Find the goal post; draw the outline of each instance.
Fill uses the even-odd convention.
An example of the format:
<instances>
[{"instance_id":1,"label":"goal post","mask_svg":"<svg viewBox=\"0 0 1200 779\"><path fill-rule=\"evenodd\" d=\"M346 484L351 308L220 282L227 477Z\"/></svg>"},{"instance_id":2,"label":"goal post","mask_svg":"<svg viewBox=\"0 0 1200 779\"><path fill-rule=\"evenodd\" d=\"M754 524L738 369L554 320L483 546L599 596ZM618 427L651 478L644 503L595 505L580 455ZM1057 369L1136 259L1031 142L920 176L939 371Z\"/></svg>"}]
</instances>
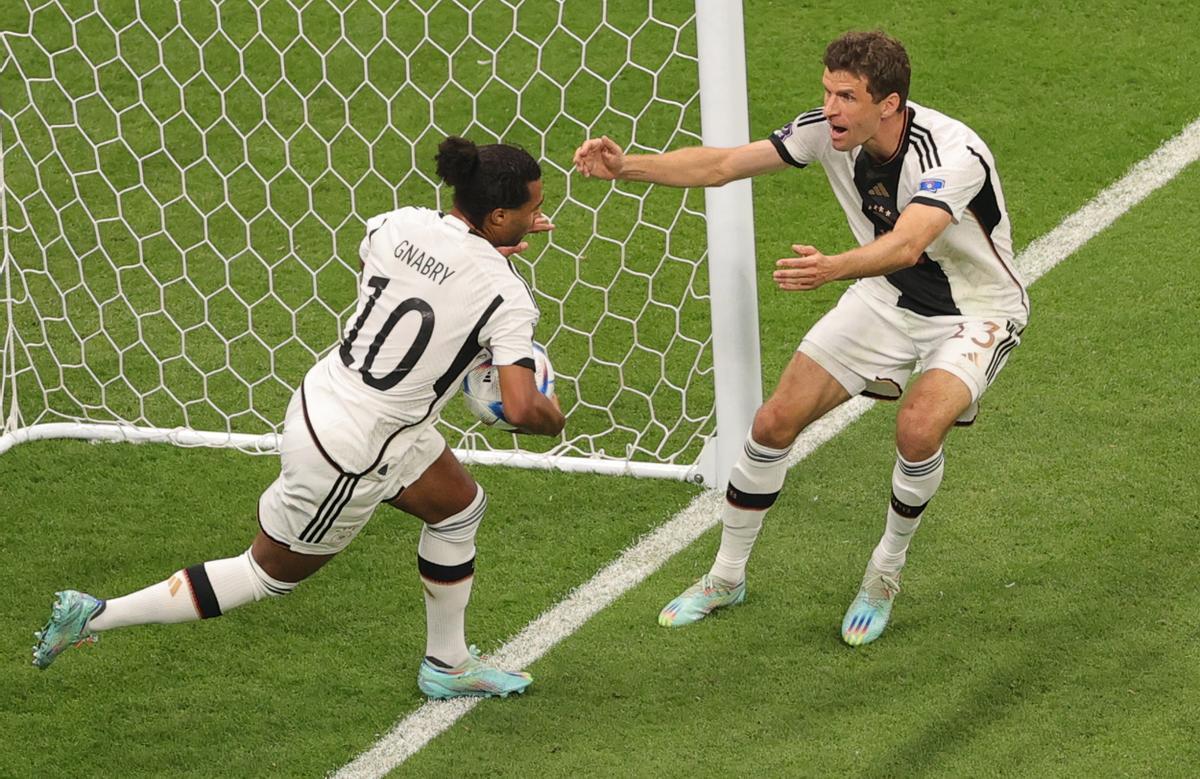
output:
<instances>
[{"instance_id":1,"label":"goal post","mask_svg":"<svg viewBox=\"0 0 1200 779\"><path fill-rule=\"evenodd\" d=\"M447 406L442 431L464 461L691 480L713 486L723 483L762 395L749 182L703 191L580 178L572 173L571 152L585 138L607 133L633 154L696 144L730 146L748 141L741 1L569 0L257 0L245 3L99 3L69 0L24 0L0 16L0 291L0 454L18 443L45 438L146 441L273 452L287 400L309 366L335 344L354 303L357 247L366 217L407 203L449 208L449 193L433 176L432 154L445 134L521 144L542 163L549 216L558 228L516 259L543 313L537 333L554 362L568 429L556 440L504 434L476 423L457 402Z\"/></svg>"},{"instance_id":2,"label":"goal post","mask_svg":"<svg viewBox=\"0 0 1200 779\"><path fill-rule=\"evenodd\" d=\"M711 306L716 414L715 461L706 464L705 482L713 487L724 483L742 448L756 409L761 405L762 397L751 181L747 179L705 190L709 277L712 293ZM749 143L749 122L742 0L715 2L697 1L697 38L703 144L730 148Z\"/></svg>"}]
</instances>

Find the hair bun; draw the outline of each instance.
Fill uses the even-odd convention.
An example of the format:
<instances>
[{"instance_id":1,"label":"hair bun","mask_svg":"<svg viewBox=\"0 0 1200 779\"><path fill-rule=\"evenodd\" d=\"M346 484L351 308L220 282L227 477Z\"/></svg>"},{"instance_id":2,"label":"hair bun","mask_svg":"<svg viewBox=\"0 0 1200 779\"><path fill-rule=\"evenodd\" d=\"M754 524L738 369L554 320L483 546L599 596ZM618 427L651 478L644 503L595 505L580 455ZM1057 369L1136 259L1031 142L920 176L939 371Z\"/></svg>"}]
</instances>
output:
<instances>
[{"instance_id":1,"label":"hair bun","mask_svg":"<svg viewBox=\"0 0 1200 779\"><path fill-rule=\"evenodd\" d=\"M439 145L436 157L436 173L448 184L455 187L465 186L479 165L479 150L474 142L458 136L449 136Z\"/></svg>"}]
</instances>

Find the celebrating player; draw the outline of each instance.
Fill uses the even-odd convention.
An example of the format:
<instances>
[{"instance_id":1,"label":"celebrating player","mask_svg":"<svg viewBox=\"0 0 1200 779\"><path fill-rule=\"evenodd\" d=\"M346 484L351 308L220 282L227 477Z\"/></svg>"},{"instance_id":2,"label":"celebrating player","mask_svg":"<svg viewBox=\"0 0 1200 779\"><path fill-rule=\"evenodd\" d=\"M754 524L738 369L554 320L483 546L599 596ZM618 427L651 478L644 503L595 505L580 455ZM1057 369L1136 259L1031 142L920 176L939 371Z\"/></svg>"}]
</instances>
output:
<instances>
[{"instance_id":1,"label":"celebrating player","mask_svg":"<svg viewBox=\"0 0 1200 779\"><path fill-rule=\"evenodd\" d=\"M906 392L897 419L895 464L884 533L870 558L859 590L844 617L841 636L851 646L878 639L888 622L912 535L944 475L943 443L952 425L973 423L980 399L1018 343L1030 313L1024 287L1013 266L1010 224L993 156L981 138L963 123L909 100L910 63L902 44L881 32L849 32L828 45L824 55L824 107L803 113L766 139L731 149L694 147L657 155L627 155L608 137L588 140L574 154L575 167L584 175L687 187L714 186L772 171L820 162L860 246L829 256L811 245L793 244L794 256L778 260L772 277L781 291L811 290L836 279L859 279L804 337L770 398L758 409L744 451L730 473L720 547L710 571L661 611L659 623L677 627L698 621L716 608L742 603L746 592L745 567L767 509L775 502L785 478L788 451L801 430L855 394L898 400L917 363L923 370Z\"/></svg>"},{"instance_id":2,"label":"celebrating player","mask_svg":"<svg viewBox=\"0 0 1200 779\"><path fill-rule=\"evenodd\" d=\"M357 305L340 345L310 369L288 406L281 441L281 474L258 500L259 533L246 553L181 569L164 581L123 597L105 600L71 590L61 592L34 651L33 664L46 669L66 647L93 639L96 633L128 625L183 622L216 617L249 602L288 593L350 543L382 502L423 519L416 564L424 586L427 620L426 655L417 673L420 690L433 698L520 693L532 682L528 673L509 673L487 663L465 642L465 614L474 576L475 536L488 504L484 491L455 458L433 423L468 371L486 349L497 367L506 418L525 432L555 436L565 423L556 401L539 393L534 383L534 329L539 313L529 288L506 257L526 247L524 235L553 228L540 210L543 201L540 165L524 150L503 144L482 146L451 136L438 147L437 174L454 188L454 207L448 214L421 207L405 207L370 218L359 250L362 264Z\"/></svg>"}]
</instances>

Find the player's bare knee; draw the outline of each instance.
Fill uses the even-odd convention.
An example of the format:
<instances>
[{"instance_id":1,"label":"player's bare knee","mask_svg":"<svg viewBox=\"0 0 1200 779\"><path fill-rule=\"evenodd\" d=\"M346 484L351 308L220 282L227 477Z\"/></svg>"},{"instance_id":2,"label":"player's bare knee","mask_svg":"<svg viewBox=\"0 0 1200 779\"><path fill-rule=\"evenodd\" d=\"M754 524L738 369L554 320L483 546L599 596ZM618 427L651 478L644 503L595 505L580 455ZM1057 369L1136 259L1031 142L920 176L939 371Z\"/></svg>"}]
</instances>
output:
<instances>
[{"instance_id":1,"label":"player's bare knee","mask_svg":"<svg viewBox=\"0 0 1200 779\"><path fill-rule=\"evenodd\" d=\"M917 408L906 407L901 409L897 422L896 445L901 456L912 462L918 462L933 456L941 447L946 431L929 416L921 414Z\"/></svg>"},{"instance_id":2,"label":"player's bare knee","mask_svg":"<svg viewBox=\"0 0 1200 779\"><path fill-rule=\"evenodd\" d=\"M788 414L778 405L767 403L758 409L755 415L751 433L753 440L765 446L778 449L784 449L789 448L803 427L802 421L796 419L794 415Z\"/></svg>"}]
</instances>

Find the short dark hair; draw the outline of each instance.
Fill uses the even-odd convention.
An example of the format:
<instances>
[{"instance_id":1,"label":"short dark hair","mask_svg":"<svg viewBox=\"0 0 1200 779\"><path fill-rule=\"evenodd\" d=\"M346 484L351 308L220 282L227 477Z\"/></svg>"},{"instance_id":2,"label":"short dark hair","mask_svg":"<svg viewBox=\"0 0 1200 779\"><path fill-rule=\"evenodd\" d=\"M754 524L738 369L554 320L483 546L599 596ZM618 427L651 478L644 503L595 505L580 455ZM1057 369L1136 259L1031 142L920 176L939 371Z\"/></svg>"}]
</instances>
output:
<instances>
[{"instance_id":1,"label":"short dark hair","mask_svg":"<svg viewBox=\"0 0 1200 779\"><path fill-rule=\"evenodd\" d=\"M845 71L866 79L868 90L876 104L893 92L898 93L902 106L906 102L910 86L911 66L907 52L899 41L883 32L884 31L850 31L831 42L826 48L823 60L825 66L830 72Z\"/></svg>"},{"instance_id":2,"label":"short dark hair","mask_svg":"<svg viewBox=\"0 0 1200 779\"><path fill-rule=\"evenodd\" d=\"M437 175L454 188L454 205L469 218L475 227L481 226L487 215L496 208L517 208L527 203L530 197L529 183L541 179L541 167L529 153L519 147L506 144L494 144L478 146L468 139L450 135L439 145L436 157Z\"/></svg>"}]
</instances>

